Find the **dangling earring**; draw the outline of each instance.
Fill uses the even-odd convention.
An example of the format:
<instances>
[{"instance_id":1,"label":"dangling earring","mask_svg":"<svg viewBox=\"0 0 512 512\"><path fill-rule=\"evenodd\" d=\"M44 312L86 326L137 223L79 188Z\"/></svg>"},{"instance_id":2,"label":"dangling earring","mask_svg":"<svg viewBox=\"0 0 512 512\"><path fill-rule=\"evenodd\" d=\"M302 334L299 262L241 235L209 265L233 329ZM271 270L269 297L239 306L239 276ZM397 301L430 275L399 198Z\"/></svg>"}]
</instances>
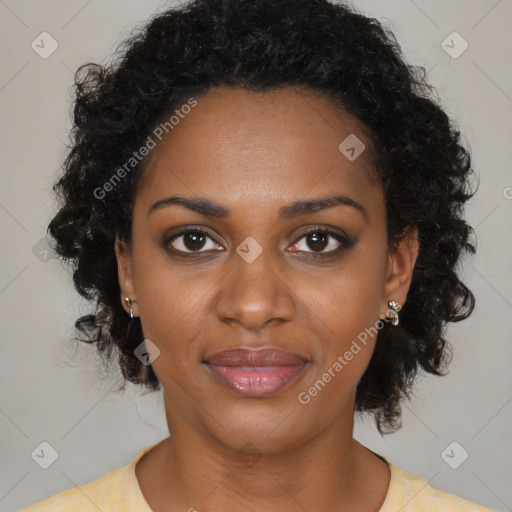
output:
<instances>
[{"instance_id":1,"label":"dangling earring","mask_svg":"<svg viewBox=\"0 0 512 512\"><path fill-rule=\"evenodd\" d=\"M391 313L391 317L387 318L391 318L391 322L394 326L398 325L399 321L398 313L397 313L402 307L399 303L393 300L392 300L387 303Z\"/></svg>"},{"instance_id":2,"label":"dangling earring","mask_svg":"<svg viewBox=\"0 0 512 512\"><path fill-rule=\"evenodd\" d=\"M134 317L133 313L132 304L132 300L127 297L125 297L125 301L130 309L130 315L132 321Z\"/></svg>"}]
</instances>

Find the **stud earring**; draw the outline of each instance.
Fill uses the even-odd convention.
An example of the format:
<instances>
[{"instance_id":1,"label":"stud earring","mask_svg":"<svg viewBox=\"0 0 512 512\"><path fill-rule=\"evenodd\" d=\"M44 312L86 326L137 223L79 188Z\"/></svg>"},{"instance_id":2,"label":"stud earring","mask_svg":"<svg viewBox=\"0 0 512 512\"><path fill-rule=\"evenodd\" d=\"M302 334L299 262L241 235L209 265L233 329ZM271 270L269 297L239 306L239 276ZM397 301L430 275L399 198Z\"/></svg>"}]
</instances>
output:
<instances>
[{"instance_id":1,"label":"stud earring","mask_svg":"<svg viewBox=\"0 0 512 512\"><path fill-rule=\"evenodd\" d=\"M391 313L390 317L392 325L396 326L399 322L398 312L402 307L399 303L393 300L392 300L387 303Z\"/></svg>"},{"instance_id":2,"label":"stud earring","mask_svg":"<svg viewBox=\"0 0 512 512\"><path fill-rule=\"evenodd\" d=\"M127 297L125 297L125 301L130 309L130 316L133 321L134 316L133 314L132 303L133 301Z\"/></svg>"}]
</instances>

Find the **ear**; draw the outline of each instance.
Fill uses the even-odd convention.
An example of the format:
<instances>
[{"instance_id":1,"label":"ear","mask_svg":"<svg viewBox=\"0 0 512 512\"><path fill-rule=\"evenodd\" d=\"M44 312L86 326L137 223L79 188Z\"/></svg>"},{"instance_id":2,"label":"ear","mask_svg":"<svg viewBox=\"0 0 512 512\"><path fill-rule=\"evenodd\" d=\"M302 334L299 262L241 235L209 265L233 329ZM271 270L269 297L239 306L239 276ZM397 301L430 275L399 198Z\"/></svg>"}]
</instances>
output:
<instances>
[{"instance_id":1,"label":"ear","mask_svg":"<svg viewBox=\"0 0 512 512\"><path fill-rule=\"evenodd\" d=\"M136 296L132 268L132 261L130 248L128 247L127 243L122 241L116 236L115 243L115 252L117 261L118 273L118 278L120 289L120 299L123 306L127 313L130 314L130 308L125 299L127 296L132 302L131 306L134 316L138 316L139 313L136 301Z\"/></svg>"},{"instance_id":2,"label":"ear","mask_svg":"<svg viewBox=\"0 0 512 512\"><path fill-rule=\"evenodd\" d=\"M403 237L397 245L389 253L383 297L383 303L380 309L384 311L381 317L387 317L389 309L387 303L390 300L396 300L403 308L410 286L414 268L419 251L418 230L408 227Z\"/></svg>"}]
</instances>

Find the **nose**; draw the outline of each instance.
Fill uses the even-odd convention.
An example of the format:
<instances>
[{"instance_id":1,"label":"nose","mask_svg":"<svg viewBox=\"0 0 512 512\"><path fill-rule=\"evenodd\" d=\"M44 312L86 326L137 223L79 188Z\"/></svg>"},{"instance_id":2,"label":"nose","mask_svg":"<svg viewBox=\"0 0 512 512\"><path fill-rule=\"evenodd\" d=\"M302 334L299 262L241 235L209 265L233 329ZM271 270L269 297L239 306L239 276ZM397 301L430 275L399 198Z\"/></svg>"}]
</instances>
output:
<instances>
[{"instance_id":1,"label":"nose","mask_svg":"<svg viewBox=\"0 0 512 512\"><path fill-rule=\"evenodd\" d=\"M222 321L228 323L237 323L250 331L257 331L265 327L271 322L280 323L290 321L294 317L296 310L294 297L282 267L282 263L276 262L277 258L272 256L271 251L263 250L255 260L246 259L234 251L227 264L230 270L221 281L217 294L215 307L218 318Z\"/></svg>"}]
</instances>

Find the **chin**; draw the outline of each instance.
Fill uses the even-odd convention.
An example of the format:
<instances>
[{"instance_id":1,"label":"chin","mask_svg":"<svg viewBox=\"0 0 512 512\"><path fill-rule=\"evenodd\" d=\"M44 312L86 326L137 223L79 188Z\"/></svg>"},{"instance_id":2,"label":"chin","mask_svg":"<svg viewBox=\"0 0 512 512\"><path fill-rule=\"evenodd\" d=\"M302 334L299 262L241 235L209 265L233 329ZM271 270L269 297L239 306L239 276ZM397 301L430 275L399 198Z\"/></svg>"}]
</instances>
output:
<instances>
[{"instance_id":1,"label":"chin","mask_svg":"<svg viewBox=\"0 0 512 512\"><path fill-rule=\"evenodd\" d=\"M310 425L310 415L296 400L296 393L291 392L288 396L288 400L252 399L238 400L228 406L224 398L223 403L223 409L214 417L209 416L202 419L207 423L206 427L219 442L235 451L249 449L254 449L261 453L278 453L302 444L314 435L314 431L323 429L318 425Z\"/></svg>"}]
</instances>

